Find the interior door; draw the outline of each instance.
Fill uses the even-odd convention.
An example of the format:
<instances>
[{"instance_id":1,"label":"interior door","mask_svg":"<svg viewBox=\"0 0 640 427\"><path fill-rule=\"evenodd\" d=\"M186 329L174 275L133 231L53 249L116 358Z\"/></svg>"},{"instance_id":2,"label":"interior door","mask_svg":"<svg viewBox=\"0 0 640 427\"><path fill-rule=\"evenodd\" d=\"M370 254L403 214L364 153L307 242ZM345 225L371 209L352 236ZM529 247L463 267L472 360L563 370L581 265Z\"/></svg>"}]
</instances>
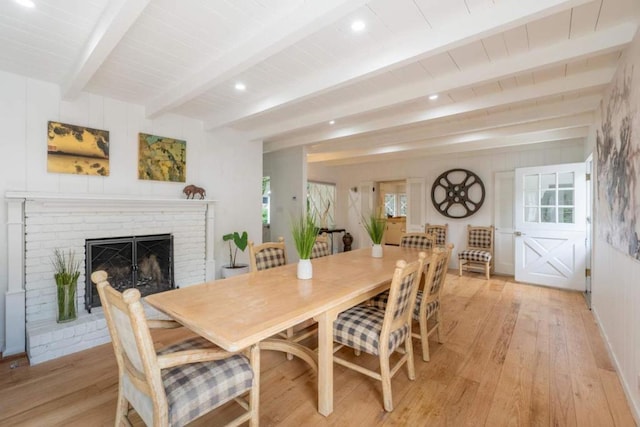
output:
<instances>
[{"instance_id":1,"label":"interior door","mask_svg":"<svg viewBox=\"0 0 640 427\"><path fill-rule=\"evenodd\" d=\"M495 226L494 247L494 264L496 273L513 276L515 268L514 263L514 180L515 173L513 171L495 173L494 180L495 197L494 200L494 222Z\"/></svg>"},{"instance_id":2,"label":"interior door","mask_svg":"<svg viewBox=\"0 0 640 427\"><path fill-rule=\"evenodd\" d=\"M426 184L424 178L409 178L407 181L407 196L408 206L406 220L406 232L424 232L425 216L425 190Z\"/></svg>"},{"instance_id":3,"label":"interior door","mask_svg":"<svg viewBox=\"0 0 640 427\"><path fill-rule=\"evenodd\" d=\"M591 178L593 175L593 159L591 154L585 162L586 176L586 223L585 246L585 298L588 308L591 309L591 277L592 257L593 215L593 182Z\"/></svg>"},{"instance_id":4,"label":"interior door","mask_svg":"<svg viewBox=\"0 0 640 427\"><path fill-rule=\"evenodd\" d=\"M577 290L584 290L585 254L585 163L574 163L530 168L520 168L515 170L515 277L517 281Z\"/></svg>"}]
</instances>

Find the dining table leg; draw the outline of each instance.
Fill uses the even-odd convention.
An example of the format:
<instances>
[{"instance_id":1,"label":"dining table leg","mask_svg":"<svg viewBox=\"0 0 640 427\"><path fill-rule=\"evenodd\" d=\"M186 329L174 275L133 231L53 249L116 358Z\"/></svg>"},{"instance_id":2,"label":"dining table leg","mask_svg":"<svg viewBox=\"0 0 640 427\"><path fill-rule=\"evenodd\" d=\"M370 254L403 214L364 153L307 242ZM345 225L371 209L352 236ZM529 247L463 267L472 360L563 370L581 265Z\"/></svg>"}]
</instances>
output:
<instances>
[{"instance_id":1,"label":"dining table leg","mask_svg":"<svg viewBox=\"0 0 640 427\"><path fill-rule=\"evenodd\" d=\"M338 313L326 312L316 317L318 324L318 412L326 417L333 412L333 323Z\"/></svg>"}]
</instances>

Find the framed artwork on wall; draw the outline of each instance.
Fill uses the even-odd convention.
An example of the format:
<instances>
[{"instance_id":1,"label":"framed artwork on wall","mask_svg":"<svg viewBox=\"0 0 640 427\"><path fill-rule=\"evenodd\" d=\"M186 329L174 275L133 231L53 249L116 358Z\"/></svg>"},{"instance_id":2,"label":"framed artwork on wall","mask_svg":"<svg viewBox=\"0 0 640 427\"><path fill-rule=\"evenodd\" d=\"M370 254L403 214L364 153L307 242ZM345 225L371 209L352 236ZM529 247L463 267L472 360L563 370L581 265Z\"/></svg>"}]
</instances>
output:
<instances>
[{"instance_id":1,"label":"framed artwork on wall","mask_svg":"<svg viewBox=\"0 0 640 427\"><path fill-rule=\"evenodd\" d=\"M139 133L139 150L138 179L149 180L179 182L185 182L186 178L186 141L143 133Z\"/></svg>"},{"instance_id":2,"label":"framed artwork on wall","mask_svg":"<svg viewBox=\"0 0 640 427\"><path fill-rule=\"evenodd\" d=\"M53 173L62 173L105 176L109 176L109 131L49 121L48 126L48 142L47 171Z\"/></svg>"},{"instance_id":3,"label":"framed artwork on wall","mask_svg":"<svg viewBox=\"0 0 640 427\"><path fill-rule=\"evenodd\" d=\"M602 118L596 132L598 187L597 185L597 212L600 235L611 245L635 259L640 261L640 184L638 180L640 169L640 109L636 103L640 96L640 61L636 60L634 64L621 68L608 95L601 104ZM628 58L638 58L632 55Z\"/></svg>"}]
</instances>

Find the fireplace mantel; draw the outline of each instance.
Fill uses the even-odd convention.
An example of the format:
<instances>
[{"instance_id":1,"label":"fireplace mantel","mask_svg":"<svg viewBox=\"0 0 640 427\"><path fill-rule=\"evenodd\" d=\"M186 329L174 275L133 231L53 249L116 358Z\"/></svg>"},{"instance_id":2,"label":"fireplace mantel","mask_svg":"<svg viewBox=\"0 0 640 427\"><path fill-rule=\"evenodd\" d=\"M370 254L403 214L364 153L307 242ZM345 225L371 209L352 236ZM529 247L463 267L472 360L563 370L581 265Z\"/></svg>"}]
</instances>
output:
<instances>
[{"instance_id":1,"label":"fireplace mantel","mask_svg":"<svg viewBox=\"0 0 640 427\"><path fill-rule=\"evenodd\" d=\"M174 233L176 246L176 285L185 286L213 279L215 274L214 200L146 195L129 195L16 191L4 193L7 212L7 248L8 260L7 271L8 289L5 295L5 356L27 351L33 364L105 342L109 338L102 317L80 312L78 321L65 324L56 324L51 306L55 300L48 295L55 291L50 285L50 253L55 246L73 249L84 258L84 243L87 238L166 233Z\"/></svg>"}]
</instances>

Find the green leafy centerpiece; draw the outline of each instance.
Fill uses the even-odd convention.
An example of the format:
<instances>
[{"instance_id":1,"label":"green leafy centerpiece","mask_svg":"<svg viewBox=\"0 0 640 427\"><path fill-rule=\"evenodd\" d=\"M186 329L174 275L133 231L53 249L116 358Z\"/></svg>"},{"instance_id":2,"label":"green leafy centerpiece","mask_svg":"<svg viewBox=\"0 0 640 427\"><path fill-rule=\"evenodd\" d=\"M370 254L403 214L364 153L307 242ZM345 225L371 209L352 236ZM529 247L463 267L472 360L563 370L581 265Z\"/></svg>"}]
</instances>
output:
<instances>
[{"instance_id":1,"label":"green leafy centerpiece","mask_svg":"<svg viewBox=\"0 0 640 427\"><path fill-rule=\"evenodd\" d=\"M52 262L55 271L54 276L57 288L57 322L62 323L71 321L77 319L77 283L80 272L80 260L76 259L74 251L70 250L66 253L56 248Z\"/></svg>"},{"instance_id":2,"label":"green leafy centerpiece","mask_svg":"<svg viewBox=\"0 0 640 427\"><path fill-rule=\"evenodd\" d=\"M372 257L382 257L383 253L382 248L382 243L386 226L386 218L378 216L375 213L371 213L368 217L362 217L362 223L373 243L372 252Z\"/></svg>"},{"instance_id":3,"label":"green leafy centerpiece","mask_svg":"<svg viewBox=\"0 0 640 427\"><path fill-rule=\"evenodd\" d=\"M295 247L300 259L298 264L297 275L298 279L308 279L312 278L312 267L310 258L318 232L313 215L307 212L306 214L300 216L296 219L292 221L291 229Z\"/></svg>"}]
</instances>

